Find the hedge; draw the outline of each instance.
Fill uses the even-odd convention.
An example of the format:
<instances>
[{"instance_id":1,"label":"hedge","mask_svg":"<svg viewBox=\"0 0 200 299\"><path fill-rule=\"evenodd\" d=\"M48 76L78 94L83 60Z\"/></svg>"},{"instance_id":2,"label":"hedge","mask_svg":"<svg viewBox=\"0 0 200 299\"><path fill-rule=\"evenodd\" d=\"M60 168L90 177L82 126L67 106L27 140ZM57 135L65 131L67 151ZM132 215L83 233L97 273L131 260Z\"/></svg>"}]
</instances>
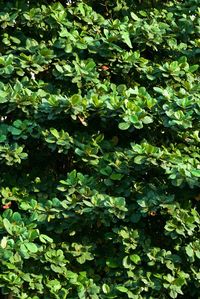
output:
<instances>
[{"instance_id":1,"label":"hedge","mask_svg":"<svg viewBox=\"0 0 200 299\"><path fill-rule=\"evenodd\" d=\"M14 0L6 1L0 0L0 116L0 199L1 203L0 226L0 286L2 295L20 299L97 299L130 298L137 299L200 298L200 210L199 206L200 196L200 85L198 65L200 56L200 12L198 0L140 1L129 0L37 1Z\"/></svg>"}]
</instances>

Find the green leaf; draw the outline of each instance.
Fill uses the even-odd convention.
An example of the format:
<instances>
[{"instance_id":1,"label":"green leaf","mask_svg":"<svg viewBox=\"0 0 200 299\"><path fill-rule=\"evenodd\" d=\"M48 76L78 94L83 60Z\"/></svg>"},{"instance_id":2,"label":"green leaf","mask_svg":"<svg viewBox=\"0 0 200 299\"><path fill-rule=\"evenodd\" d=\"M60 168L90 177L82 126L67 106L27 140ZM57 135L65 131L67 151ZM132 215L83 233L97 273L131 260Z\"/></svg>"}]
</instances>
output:
<instances>
[{"instance_id":1,"label":"green leaf","mask_svg":"<svg viewBox=\"0 0 200 299\"><path fill-rule=\"evenodd\" d=\"M60 267L53 264L50 265L52 266L50 266L53 271L57 273L62 274L63 273L63 269Z\"/></svg>"},{"instance_id":2,"label":"green leaf","mask_svg":"<svg viewBox=\"0 0 200 299\"><path fill-rule=\"evenodd\" d=\"M7 102L7 98L6 98L8 95L8 93L1 90L0 91L0 103L6 103Z\"/></svg>"},{"instance_id":3,"label":"green leaf","mask_svg":"<svg viewBox=\"0 0 200 299\"><path fill-rule=\"evenodd\" d=\"M189 257L193 257L194 256L194 252L192 248L188 245L185 250L186 250L186 252Z\"/></svg>"},{"instance_id":4,"label":"green leaf","mask_svg":"<svg viewBox=\"0 0 200 299\"><path fill-rule=\"evenodd\" d=\"M193 170L192 169L191 174L196 177L200 177L200 169L195 169L197 170Z\"/></svg>"},{"instance_id":5,"label":"green leaf","mask_svg":"<svg viewBox=\"0 0 200 299\"><path fill-rule=\"evenodd\" d=\"M119 129L123 130L127 130L130 126L130 123L129 123L121 122L123 123L119 123L118 127L119 125Z\"/></svg>"},{"instance_id":6,"label":"green leaf","mask_svg":"<svg viewBox=\"0 0 200 299\"><path fill-rule=\"evenodd\" d=\"M58 72L63 73L64 71L62 67L60 65L56 64L55 67Z\"/></svg>"},{"instance_id":7,"label":"green leaf","mask_svg":"<svg viewBox=\"0 0 200 299\"><path fill-rule=\"evenodd\" d=\"M144 160L145 162L145 157L140 155L135 157L134 158L134 163L139 164L143 164Z\"/></svg>"},{"instance_id":8,"label":"green leaf","mask_svg":"<svg viewBox=\"0 0 200 299\"><path fill-rule=\"evenodd\" d=\"M51 128L50 131L52 135L58 139L60 138L59 132L55 129L53 128Z\"/></svg>"},{"instance_id":9,"label":"green leaf","mask_svg":"<svg viewBox=\"0 0 200 299\"><path fill-rule=\"evenodd\" d=\"M102 285L102 289L104 293L104 294L108 294L110 291L110 287L106 284L105 283Z\"/></svg>"},{"instance_id":10,"label":"green leaf","mask_svg":"<svg viewBox=\"0 0 200 299\"><path fill-rule=\"evenodd\" d=\"M20 247L20 253L26 258L28 258L29 257L27 248L26 247L24 244L21 244Z\"/></svg>"},{"instance_id":11,"label":"green leaf","mask_svg":"<svg viewBox=\"0 0 200 299\"><path fill-rule=\"evenodd\" d=\"M126 287L122 286L117 286L116 289L121 292L123 293L127 293L128 291L128 289Z\"/></svg>"},{"instance_id":12,"label":"green leaf","mask_svg":"<svg viewBox=\"0 0 200 299\"><path fill-rule=\"evenodd\" d=\"M129 34L128 32L123 32L122 34L122 38L125 43L131 48L132 48L132 45Z\"/></svg>"},{"instance_id":13,"label":"green leaf","mask_svg":"<svg viewBox=\"0 0 200 299\"><path fill-rule=\"evenodd\" d=\"M143 123L145 124L149 124L153 122L153 119L149 116L145 116L142 120Z\"/></svg>"},{"instance_id":14,"label":"green leaf","mask_svg":"<svg viewBox=\"0 0 200 299\"><path fill-rule=\"evenodd\" d=\"M197 70L198 70L199 66L200 65L193 65L189 67L189 72L193 73L194 72Z\"/></svg>"},{"instance_id":15,"label":"green leaf","mask_svg":"<svg viewBox=\"0 0 200 299\"><path fill-rule=\"evenodd\" d=\"M196 250L195 253L196 256L199 260L200 258L200 250Z\"/></svg>"},{"instance_id":16,"label":"green leaf","mask_svg":"<svg viewBox=\"0 0 200 299\"><path fill-rule=\"evenodd\" d=\"M158 93L163 95L164 90L161 88L157 87L153 87L154 90Z\"/></svg>"},{"instance_id":17,"label":"green leaf","mask_svg":"<svg viewBox=\"0 0 200 299\"><path fill-rule=\"evenodd\" d=\"M117 173L113 173L110 177L111 180L121 180L123 176L122 174Z\"/></svg>"},{"instance_id":18,"label":"green leaf","mask_svg":"<svg viewBox=\"0 0 200 299\"><path fill-rule=\"evenodd\" d=\"M133 12L129 13L131 14L132 19L137 21L141 19Z\"/></svg>"},{"instance_id":19,"label":"green leaf","mask_svg":"<svg viewBox=\"0 0 200 299\"><path fill-rule=\"evenodd\" d=\"M82 99L81 95L77 94L74 94L71 98L71 103L74 105L79 105L77 104L81 103Z\"/></svg>"},{"instance_id":20,"label":"green leaf","mask_svg":"<svg viewBox=\"0 0 200 299\"><path fill-rule=\"evenodd\" d=\"M20 213L16 212L14 212L12 216L12 220L16 222L21 222L22 219Z\"/></svg>"},{"instance_id":21,"label":"green leaf","mask_svg":"<svg viewBox=\"0 0 200 299\"><path fill-rule=\"evenodd\" d=\"M174 299L177 298L178 294L176 290L173 289L169 291L171 292L169 293L170 297Z\"/></svg>"},{"instance_id":22,"label":"green leaf","mask_svg":"<svg viewBox=\"0 0 200 299\"><path fill-rule=\"evenodd\" d=\"M119 265L118 260L115 258L110 258L106 260L106 265L110 268L117 268Z\"/></svg>"},{"instance_id":23,"label":"green leaf","mask_svg":"<svg viewBox=\"0 0 200 299\"><path fill-rule=\"evenodd\" d=\"M13 234L12 230L12 226L8 219L4 218L6 219L3 219L3 224L7 232L11 235Z\"/></svg>"},{"instance_id":24,"label":"green leaf","mask_svg":"<svg viewBox=\"0 0 200 299\"><path fill-rule=\"evenodd\" d=\"M11 126L10 128L9 126L9 130L12 134L13 135L17 135L17 136L21 134L22 131L19 129Z\"/></svg>"},{"instance_id":25,"label":"green leaf","mask_svg":"<svg viewBox=\"0 0 200 299\"><path fill-rule=\"evenodd\" d=\"M132 260L135 264L139 264L141 260L140 256L136 254L134 254L130 255L131 262Z\"/></svg>"},{"instance_id":26,"label":"green leaf","mask_svg":"<svg viewBox=\"0 0 200 299\"><path fill-rule=\"evenodd\" d=\"M29 243L24 243L24 244L28 250L29 251L32 253L36 253L38 250L38 249L37 245L31 242Z\"/></svg>"},{"instance_id":27,"label":"green leaf","mask_svg":"<svg viewBox=\"0 0 200 299\"><path fill-rule=\"evenodd\" d=\"M3 249L5 249L7 245L7 237L4 236L2 239L0 244Z\"/></svg>"},{"instance_id":28,"label":"green leaf","mask_svg":"<svg viewBox=\"0 0 200 299\"><path fill-rule=\"evenodd\" d=\"M86 64L86 70L89 71L90 71L95 68L96 65L94 61L91 60L91 61Z\"/></svg>"},{"instance_id":29,"label":"green leaf","mask_svg":"<svg viewBox=\"0 0 200 299\"><path fill-rule=\"evenodd\" d=\"M139 120L137 115L131 115L130 117L130 121L133 123L137 123Z\"/></svg>"},{"instance_id":30,"label":"green leaf","mask_svg":"<svg viewBox=\"0 0 200 299\"><path fill-rule=\"evenodd\" d=\"M0 135L0 143L6 141L7 138L6 135Z\"/></svg>"},{"instance_id":31,"label":"green leaf","mask_svg":"<svg viewBox=\"0 0 200 299\"><path fill-rule=\"evenodd\" d=\"M42 234L40 234L39 238L41 242L46 244L47 243L52 243L53 241L53 239L46 235Z\"/></svg>"}]
</instances>

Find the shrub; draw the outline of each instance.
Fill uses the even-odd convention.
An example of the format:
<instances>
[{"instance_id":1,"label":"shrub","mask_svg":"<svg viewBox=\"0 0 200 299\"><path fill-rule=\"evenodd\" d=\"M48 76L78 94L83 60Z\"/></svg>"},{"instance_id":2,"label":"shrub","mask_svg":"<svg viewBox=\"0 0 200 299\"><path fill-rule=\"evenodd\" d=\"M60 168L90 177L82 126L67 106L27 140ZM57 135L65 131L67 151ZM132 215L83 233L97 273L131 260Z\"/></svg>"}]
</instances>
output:
<instances>
[{"instance_id":1,"label":"shrub","mask_svg":"<svg viewBox=\"0 0 200 299\"><path fill-rule=\"evenodd\" d=\"M0 182L1 213L0 220L0 286L3 293L21 299L48 299L149 298L197 298L200 294L200 243L199 239L200 225L199 209L200 163L199 135L200 107L199 78L198 64L199 60L199 48L200 12L197 0L177 1L90 0L80 1L1 1L0 16L1 35L0 54L0 161L1 165Z\"/></svg>"}]
</instances>

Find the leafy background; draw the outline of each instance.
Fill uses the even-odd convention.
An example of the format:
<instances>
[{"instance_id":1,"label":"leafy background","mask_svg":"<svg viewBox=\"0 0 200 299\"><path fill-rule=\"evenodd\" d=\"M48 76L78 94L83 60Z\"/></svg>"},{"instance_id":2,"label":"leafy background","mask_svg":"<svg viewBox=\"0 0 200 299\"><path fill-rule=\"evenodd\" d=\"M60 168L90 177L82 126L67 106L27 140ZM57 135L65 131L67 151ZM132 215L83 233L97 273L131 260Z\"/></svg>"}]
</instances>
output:
<instances>
[{"instance_id":1,"label":"leafy background","mask_svg":"<svg viewBox=\"0 0 200 299\"><path fill-rule=\"evenodd\" d=\"M0 195L1 205L0 228L0 285L2 294L21 299L51 299L146 298L200 298L200 243L199 239L200 225L199 205L200 167L199 131L200 127L199 58L200 9L198 0L177 1L90 0L84 1L16 1L0 1L0 24L1 28L0 59Z\"/></svg>"}]
</instances>

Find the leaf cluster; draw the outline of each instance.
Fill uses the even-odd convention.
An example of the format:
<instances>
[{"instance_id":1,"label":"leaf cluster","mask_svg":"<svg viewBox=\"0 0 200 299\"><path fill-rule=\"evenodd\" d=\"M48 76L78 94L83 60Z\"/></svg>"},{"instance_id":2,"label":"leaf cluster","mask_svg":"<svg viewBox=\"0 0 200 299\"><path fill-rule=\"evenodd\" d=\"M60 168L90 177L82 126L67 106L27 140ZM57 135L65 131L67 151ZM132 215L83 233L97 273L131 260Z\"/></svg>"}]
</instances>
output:
<instances>
[{"instance_id":1,"label":"leaf cluster","mask_svg":"<svg viewBox=\"0 0 200 299\"><path fill-rule=\"evenodd\" d=\"M10 294L17 299L111 299L200 298L200 243L199 239L200 227L199 191L200 183L200 124L199 53L200 12L198 0L171 0L167 1L151 0L111 0L7 1L0 0L0 129L0 287L3 295Z\"/></svg>"}]
</instances>

